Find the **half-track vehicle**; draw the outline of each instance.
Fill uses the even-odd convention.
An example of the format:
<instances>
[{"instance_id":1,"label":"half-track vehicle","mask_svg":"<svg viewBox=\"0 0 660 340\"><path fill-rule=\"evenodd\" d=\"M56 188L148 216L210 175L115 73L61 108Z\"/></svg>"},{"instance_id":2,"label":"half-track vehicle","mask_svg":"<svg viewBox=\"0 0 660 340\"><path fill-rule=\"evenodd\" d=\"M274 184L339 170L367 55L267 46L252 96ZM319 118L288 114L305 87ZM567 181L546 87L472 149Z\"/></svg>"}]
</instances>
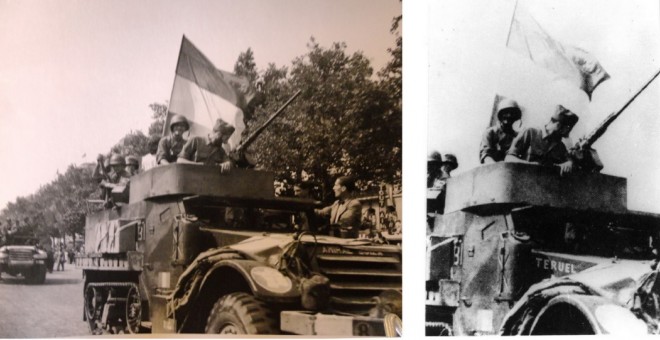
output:
<instances>
[{"instance_id":1,"label":"half-track vehicle","mask_svg":"<svg viewBox=\"0 0 660 340\"><path fill-rule=\"evenodd\" d=\"M383 317L388 312L401 312L401 250L399 246L375 244L368 240L331 237L318 234L313 210L316 204L311 200L275 197L272 172L236 168L222 174L218 167L189 164L171 164L154 168L132 177L127 203L122 204L121 192L113 192L118 207L87 215L85 231L85 254L75 259L84 276L84 318L93 334L150 332L156 333L287 334L347 336L358 335L384 335Z\"/></svg>"},{"instance_id":2,"label":"half-track vehicle","mask_svg":"<svg viewBox=\"0 0 660 340\"><path fill-rule=\"evenodd\" d=\"M13 276L22 276L27 283L36 284L42 284L45 282L47 269L46 264L47 254L44 250L40 249L36 246L36 239L31 237L13 236L9 236L5 244L0 247L0 274L3 273Z\"/></svg>"},{"instance_id":3,"label":"half-track vehicle","mask_svg":"<svg viewBox=\"0 0 660 340\"><path fill-rule=\"evenodd\" d=\"M478 167L448 180L445 213L436 217L432 231L427 236L426 335L501 335L614 334L658 333L660 317L658 270L658 249L660 233L660 215L627 210L626 179L597 173L582 173L561 177L556 169L537 165L513 163L497 163Z\"/></svg>"}]
</instances>

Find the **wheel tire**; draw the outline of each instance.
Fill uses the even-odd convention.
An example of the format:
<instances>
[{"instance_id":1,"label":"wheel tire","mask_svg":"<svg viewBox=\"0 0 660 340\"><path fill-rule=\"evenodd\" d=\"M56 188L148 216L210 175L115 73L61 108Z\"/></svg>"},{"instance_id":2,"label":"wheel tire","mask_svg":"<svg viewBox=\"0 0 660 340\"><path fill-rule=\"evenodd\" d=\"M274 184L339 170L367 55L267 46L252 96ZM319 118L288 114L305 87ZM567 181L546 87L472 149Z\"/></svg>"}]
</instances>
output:
<instances>
[{"instance_id":1,"label":"wheel tire","mask_svg":"<svg viewBox=\"0 0 660 340\"><path fill-rule=\"evenodd\" d=\"M208 318L205 332L209 334L278 334L279 331L276 325L276 320L272 313L263 303L247 293L231 293L220 298L215 304Z\"/></svg>"},{"instance_id":2,"label":"wheel tire","mask_svg":"<svg viewBox=\"0 0 660 340\"><path fill-rule=\"evenodd\" d=\"M141 324L142 316L142 303L140 294L137 286L133 286L129 288L127 295L125 310L126 329L129 334L139 334L142 330Z\"/></svg>"},{"instance_id":3,"label":"wheel tire","mask_svg":"<svg viewBox=\"0 0 660 340\"><path fill-rule=\"evenodd\" d=\"M32 276L32 283L35 284L44 284L46 277L46 271L47 271L45 267L36 267L38 268L34 268Z\"/></svg>"}]
</instances>

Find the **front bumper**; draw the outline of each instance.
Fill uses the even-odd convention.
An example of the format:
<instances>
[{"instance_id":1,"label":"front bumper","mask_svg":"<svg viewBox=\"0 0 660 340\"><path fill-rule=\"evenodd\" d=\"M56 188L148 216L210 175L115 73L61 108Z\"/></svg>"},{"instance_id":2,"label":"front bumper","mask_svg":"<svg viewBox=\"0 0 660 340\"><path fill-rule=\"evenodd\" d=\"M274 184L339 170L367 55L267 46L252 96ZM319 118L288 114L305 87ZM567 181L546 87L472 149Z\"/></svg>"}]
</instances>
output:
<instances>
[{"instance_id":1,"label":"front bumper","mask_svg":"<svg viewBox=\"0 0 660 340\"><path fill-rule=\"evenodd\" d=\"M363 316L346 316L307 312L305 311L283 311L281 314L281 329L282 331L300 335L313 335L341 337L344 336L385 336L384 320L380 318L367 317Z\"/></svg>"}]
</instances>

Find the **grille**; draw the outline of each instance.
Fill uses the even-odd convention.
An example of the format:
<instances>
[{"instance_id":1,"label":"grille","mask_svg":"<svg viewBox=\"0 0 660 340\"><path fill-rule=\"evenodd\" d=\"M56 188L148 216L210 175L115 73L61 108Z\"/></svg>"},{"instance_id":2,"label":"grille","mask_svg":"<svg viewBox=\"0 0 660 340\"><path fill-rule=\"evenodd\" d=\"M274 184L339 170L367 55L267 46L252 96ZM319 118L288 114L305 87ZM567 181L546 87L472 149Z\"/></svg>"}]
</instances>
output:
<instances>
[{"instance_id":1,"label":"grille","mask_svg":"<svg viewBox=\"0 0 660 340\"><path fill-rule=\"evenodd\" d=\"M331 297L331 308L337 311L354 314L366 315L375 304L374 298L384 291L393 289L401 291L402 287L401 278L401 253L397 248L365 246L352 248L346 247L332 247L329 252L325 245L316 257L320 272L330 279Z\"/></svg>"},{"instance_id":2,"label":"grille","mask_svg":"<svg viewBox=\"0 0 660 340\"><path fill-rule=\"evenodd\" d=\"M15 250L10 250L8 251L9 257L11 260L18 261L26 261L33 260L33 251L30 249L21 250L13 249Z\"/></svg>"}]
</instances>

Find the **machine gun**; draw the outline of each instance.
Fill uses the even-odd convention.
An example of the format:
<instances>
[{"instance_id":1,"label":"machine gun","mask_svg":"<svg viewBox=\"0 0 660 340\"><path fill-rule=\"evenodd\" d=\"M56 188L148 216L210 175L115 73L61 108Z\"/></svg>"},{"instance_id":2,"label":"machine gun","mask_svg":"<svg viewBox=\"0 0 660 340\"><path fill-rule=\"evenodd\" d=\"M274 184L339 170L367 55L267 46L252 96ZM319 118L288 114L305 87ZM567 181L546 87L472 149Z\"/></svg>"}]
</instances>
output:
<instances>
[{"instance_id":1,"label":"machine gun","mask_svg":"<svg viewBox=\"0 0 660 340\"><path fill-rule=\"evenodd\" d=\"M569 153L581 169L588 172L599 172L604 167L596 151L590 147L604 134L607 129L636 98L640 94L650 85L652 81L660 75L660 69L651 77L651 79L642 86L618 111L612 113L589 134L577 142L574 147L569 150Z\"/></svg>"},{"instance_id":2,"label":"machine gun","mask_svg":"<svg viewBox=\"0 0 660 340\"><path fill-rule=\"evenodd\" d=\"M237 147L231 151L230 156L237 166L243 168L252 167L254 164L247 159L245 153L246 149L250 146L263 131L267 127L271 124L274 119L281 114L296 97L303 91L299 90L291 96L278 110L269 117L267 121L252 132L247 138L243 139Z\"/></svg>"}]
</instances>

